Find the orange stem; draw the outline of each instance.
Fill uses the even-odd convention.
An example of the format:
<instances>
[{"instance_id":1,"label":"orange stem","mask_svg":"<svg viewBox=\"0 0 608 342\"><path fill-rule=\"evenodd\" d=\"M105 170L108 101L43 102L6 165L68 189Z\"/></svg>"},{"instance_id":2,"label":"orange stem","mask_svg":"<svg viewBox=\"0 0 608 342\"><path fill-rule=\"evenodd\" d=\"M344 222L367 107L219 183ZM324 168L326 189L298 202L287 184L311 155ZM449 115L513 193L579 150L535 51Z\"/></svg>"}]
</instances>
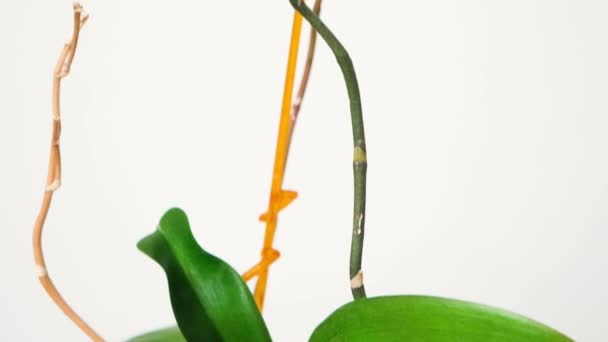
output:
<instances>
[{"instance_id":1,"label":"orange stem","mask_svg":"<svg viewBox=\"0 0 608 342\"><path fill-rule=\"evenodd\" d=\"M257 275L258 279L254 293L254 298L260 310L263 310L269 266L279 257L278 251L273 249L273 245L277 223L278 213L294 199L297 194L282 189L288 146L290 126L290 115L295 75L302 23L302 17L298 12L294 12L289 54L286 74L279 127L269 202L267 212L259 218L266 223L265 234L261 261L242 276L247 280Z\"/></svg>"}]
</instances>

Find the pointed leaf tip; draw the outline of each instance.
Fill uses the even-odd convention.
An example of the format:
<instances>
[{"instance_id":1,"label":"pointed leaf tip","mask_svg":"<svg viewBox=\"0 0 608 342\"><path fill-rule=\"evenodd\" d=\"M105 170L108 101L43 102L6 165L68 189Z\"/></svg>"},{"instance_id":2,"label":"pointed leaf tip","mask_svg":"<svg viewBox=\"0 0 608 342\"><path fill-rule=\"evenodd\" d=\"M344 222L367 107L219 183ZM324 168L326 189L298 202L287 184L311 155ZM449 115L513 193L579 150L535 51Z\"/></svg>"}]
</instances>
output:
<instances>
[{"instance_id":1,"label":"pointed leaf tip","mask_svg":"<svg viewBox=\"0 0 608 342\"><path fill-rule=\"evenodd\" d=\"M164 233L192 235L189 222L186 213L182 209L178 208L171 208L163 215L159 223L158 229Z\"/></svg>"},{"instance_id":2,"label":"pointed leaf tip","mask_svg":"<svg viewBox=\"0 0 608 342\"><path fill-rule=\"evenodd\" d=\"M187 216L184 211L178 208L171 208L163 215L155 231L141 239L137 244L137 248L165 268L170 259L167 255L170 255L170 245L183 240L191 242L194 240L190 227Z\"/></svg>"},{"instance_id":3,"label":"pointed leaf tip","mask_svg":"<svg viewBox=\"0 0 608 342\"><path fill-rule=\"evenodd\" d=\"M181 209L173 208L164 214L155 232L142 239L138 244L138 248L159 263L166 272L173 311L182 334L188 341L271 341L269 333L249 289L235 270L222 260L204 251L193 237L186 214Z\"/></svg>"}]
</instances>

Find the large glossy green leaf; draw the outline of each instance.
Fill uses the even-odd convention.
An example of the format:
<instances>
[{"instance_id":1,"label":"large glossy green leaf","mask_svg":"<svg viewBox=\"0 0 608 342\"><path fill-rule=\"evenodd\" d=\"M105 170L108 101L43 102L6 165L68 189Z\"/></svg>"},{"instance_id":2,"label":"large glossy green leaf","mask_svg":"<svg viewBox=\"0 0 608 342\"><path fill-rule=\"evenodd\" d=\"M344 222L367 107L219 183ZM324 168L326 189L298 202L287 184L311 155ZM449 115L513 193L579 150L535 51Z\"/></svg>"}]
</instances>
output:
<instances>
[{"instance_id":1,"label":"large glossy green leaf","mask_svg":"<svg viewBox=\"0 0 608 342\"><path fill-rule=\"evenodd\" d=\"M187 217L182 210L175 208L168 211L162 218L156 231L143 239L137 245L139 249L160 264L167 276L172 306L179 328L188 341L270 341L271 339L262 317L247 286L236 271L225 262L203 250L193 237Z\"/></svg>"},{"instance_id":2,"label":"large glossy green leaf","mask_svg":"<svg viewBox=\"0 0 608 342\"><path fill-rule=\"evenodd\" d=\"M151 332L132 338L127 342L186 342L178 327L171 327Z\"/></svg>"},{"instance_id":3,"label":"large glossy green leaf","mask_svg":"<svg viewBox=\"0 0 608 342\"><path fill-rule=\"evenodd\" d=\"M439 342L452 341L475 342L564 342L573 340L546 326L519 315L483 305L457 300L423 296L387 296L358 300L346 304L334 312L316 328L310 339L311 342L330 341L410 341Z\"/></svg>"}]
</instances>

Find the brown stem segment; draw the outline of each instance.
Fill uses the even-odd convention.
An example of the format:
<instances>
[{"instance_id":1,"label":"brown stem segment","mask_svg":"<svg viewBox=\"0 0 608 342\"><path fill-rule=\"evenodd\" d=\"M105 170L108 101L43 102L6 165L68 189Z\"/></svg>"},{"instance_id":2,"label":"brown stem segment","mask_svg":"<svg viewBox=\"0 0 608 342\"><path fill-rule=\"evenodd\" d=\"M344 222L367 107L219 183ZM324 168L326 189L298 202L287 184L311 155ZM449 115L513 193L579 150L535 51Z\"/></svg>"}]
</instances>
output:
<instances>
[{"instance_id":1,"label":"brown stem segment","mask_svg":"<svg viewBox=\"0 0 608 342\"><path fill-rule=\"evenodd\" d=\"M72 320L92 341L104 341L101 337L71 308L56 288L49 275L46 266L42 245L42 232L54 193L61 186L61 167L60 146L59 142L61 130L60 99L61 80L68 74L76 51L80 31L89 16L82 14L82 6L75 2L73 18L74 25L72 37L69 42L65 44L60 54L53 73L53 95L52 106L53 122L49 165L45 191L40 210L34 225L33 234L33 251L37 275L41 284L49 296L69 319Z\"/></svg>"},{"instance_id":2,"label":"brown stem segment","mask_svg":"<svg viewBox=\"0 0 608 342\"><path fill-rule=\"evenodd\" d=\"M294 100L293 100L290 118L288 145L288 154L296 123L307 88L312 68L315 50L316 48L317 33L315 29L311 27L307 54L304 68L298 91ZM318 16L320 16L322 0L316 0L313 6L313 13Z\"/></svg>"}]
</instances>

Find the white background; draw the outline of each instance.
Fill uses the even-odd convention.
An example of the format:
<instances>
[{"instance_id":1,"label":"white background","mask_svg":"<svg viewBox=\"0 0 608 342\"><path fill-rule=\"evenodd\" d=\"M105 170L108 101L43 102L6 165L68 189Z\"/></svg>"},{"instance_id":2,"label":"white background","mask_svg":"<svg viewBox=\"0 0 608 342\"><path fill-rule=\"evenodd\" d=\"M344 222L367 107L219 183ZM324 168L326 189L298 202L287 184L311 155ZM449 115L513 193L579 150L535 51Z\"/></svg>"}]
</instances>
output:
<instances>
[{"instance_id":1,"label":"white background","mask_svg":"<svg viewBox=\"0 0 608 342\"><path fill-rule=\"evenodd\" d=\"M608 135L608 2L603 0L431 1L327 1L322 16L350 51L360 79L368 144L368 207L364 267L368 295L427 294L477 301L519 312L554 327L580 341L608 341L605 311L608 306ZM152 232L164 211L174 205L185 208L200 244L242 272L257 261L264 229L257 219L267 204L291 22L292 7L285 1L90 1L83 4L92 17L83 31L71 75L63 82L63 148L64 184L55 197L43 237L50 274L69 302L107 339L116 341L173 323L166 283L161 268L134 248L139 238ZM42 196L48 158L51 123L51 72L61 47L71 33L71 1L0 1L0 188L1 240L0 341L82 341L86 339L46 297L34 274L30 240L32 227ZM320 42L308 93L298 125L284 187L300 191L300 197L281 215L276 244L283 256L272 268L264 315L276 341L304 341L317 324L334 309L350 300L348 270L352 200L352 140L346 92L337 64L324 43Z\"/></svg>"}]
</instances>

